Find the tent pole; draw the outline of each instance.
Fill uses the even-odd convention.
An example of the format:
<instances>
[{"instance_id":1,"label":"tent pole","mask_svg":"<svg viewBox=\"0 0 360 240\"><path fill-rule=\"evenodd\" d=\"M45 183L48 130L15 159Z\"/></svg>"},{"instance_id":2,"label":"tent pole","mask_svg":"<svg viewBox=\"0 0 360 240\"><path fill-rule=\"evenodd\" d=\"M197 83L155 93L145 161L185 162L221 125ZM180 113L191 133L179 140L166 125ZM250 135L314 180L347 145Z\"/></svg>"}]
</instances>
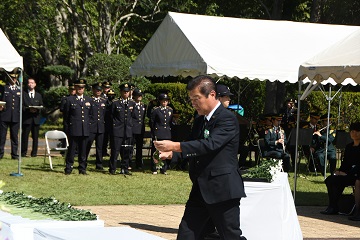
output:
<instances>
[{"instance_id":1,"label":"tent pole","mask_svg":"<svg viewBox=\"0 0 360 240\"><path fill-rule=\"evenodd\" d=\"M295 202L296 196L297 178L297 172L298 154L298 145L299 127L300 118L301 98L301 86L302 82L299 78L298 95L298 106L297 111L296 130L296 136L295 153L295 157L294 176L294 188L293 192L294 204Z\"/></svg>"},{"instance_id":2,"label":"tent pole","mask_svg":"<svg viewBox=\"0 0 360 240\"><path fill-rule=\"evenodd\" d=\"M19 128L18 137L18 172L16 173L10 173L10 176L18 176L16 177L23 176L23 175L21 172L21 160L22 162L21 155L21 147L22 141L21 143L22 127L22 123L23 105L23 71L24 70L20 69L19 77L20 89L20 120L19 124L20 124Z\"/></svg>"},{"instance_id":3,"label":"tent pole","mask_svg":"<svg viewBox=\"0 0 360 240\"><path fill-rule=\"evenodd\" d=\"M326 132L327 130L325 150L324 169L324 180L326 177L327 159L328 144L328 140L330 119L330 114L331 98L331 85L330 83L329 90L329 95L327 99L328 100L328 104L327 121L327 125Z\"/></svg>"}]
</instances>

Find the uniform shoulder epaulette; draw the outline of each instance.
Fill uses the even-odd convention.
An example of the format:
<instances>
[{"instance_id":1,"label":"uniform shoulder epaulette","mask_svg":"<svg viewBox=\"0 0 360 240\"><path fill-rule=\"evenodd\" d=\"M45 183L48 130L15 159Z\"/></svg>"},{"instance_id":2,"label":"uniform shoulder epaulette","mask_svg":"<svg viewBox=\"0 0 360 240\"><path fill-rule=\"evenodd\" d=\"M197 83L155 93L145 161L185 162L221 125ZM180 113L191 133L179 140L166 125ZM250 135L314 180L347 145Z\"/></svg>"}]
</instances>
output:
<instances>
[{"instance_id":1,"label":"uniform shoulder epaulette","mask_svg":"<svg viewBox=\"0 0 360 240\"><path fill-rule=\"evenodd\" d=\"M134 100L130 98L130 99L127 100L130 102L136 102Z\"/></svg>"},{"instance_id":2,"label":"uniform shoulder epaulette","mask_svg":"<svg viewBox=\"0 0 360 240\"><path fill-rule=\"evenodd\" d=\"M160 108L159 106L155 106L150 110L153 111Z\"/></svg>"},{"instance_id":3,"label":"uniform shoulder epaulette","mask_svg":"<svg viewBox=\"0 0 360 240\"><path fill-rule=\"evenodd\" d=\"M173 110L170 106L167 106L168 109Z\"/></svg>"},{"instance_id":4,"label":"uniform shoulder epaulette","mask_svg":"<svg viewBox=\"0 0 360 240\"><path fill-rule=\"evenodd\" d=\"M118 98L115 98L111 101L114 102L121 100Z\"/></svg>"}]
</instances>

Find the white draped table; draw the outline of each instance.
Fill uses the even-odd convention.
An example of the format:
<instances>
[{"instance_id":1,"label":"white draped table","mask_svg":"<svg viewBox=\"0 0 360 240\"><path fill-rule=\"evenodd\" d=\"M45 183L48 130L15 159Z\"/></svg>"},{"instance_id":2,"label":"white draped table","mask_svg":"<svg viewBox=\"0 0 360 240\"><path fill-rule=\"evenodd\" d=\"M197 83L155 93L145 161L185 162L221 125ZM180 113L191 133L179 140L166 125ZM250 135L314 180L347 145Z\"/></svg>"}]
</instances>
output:
<instances>
[{"instance_id":1,"label":"white draped table","mask_svg":"<svg viewBox=\"0 0 360 240\"><path fill-rule=\"evenodd\" d=\"M261 182L244 181L246 196L248 197L241 199L240 208L240 212L241 228L245 237L250 240L260 240L264 239L269 240L301 240L303 238L295 207L288 180L288 176L287 173L281 173L273 183Z\"/></svg>"}]
</instances>

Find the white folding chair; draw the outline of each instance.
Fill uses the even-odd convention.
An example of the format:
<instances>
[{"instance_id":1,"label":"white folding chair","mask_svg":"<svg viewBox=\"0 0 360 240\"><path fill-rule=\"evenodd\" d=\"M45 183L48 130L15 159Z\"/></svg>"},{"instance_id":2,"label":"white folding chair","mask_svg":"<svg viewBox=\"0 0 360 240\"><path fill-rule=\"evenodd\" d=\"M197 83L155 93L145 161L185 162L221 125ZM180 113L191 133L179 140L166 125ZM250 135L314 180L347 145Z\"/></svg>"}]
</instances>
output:
<instances>
[{"instance_id":1,"label":"white folding chair","mask_svg":"<svg viewBox=\"0 0 360 240\"><path fill-rule=\"evenodd\" d=\"M66 157L66 153L69 145L67 136L65 133L65 132L57 130L50 130L52 131L47 131L45 134L45 139L46 145L44 161L45 164L46 156L48 155L50 167L53 170L51 155L51 151L64 151ZM61 140L65 140L66 144L66 148L61 146L62 144ZM54 140L58 140L59 141L54 141Z\"/></svg>"}]
</instances>

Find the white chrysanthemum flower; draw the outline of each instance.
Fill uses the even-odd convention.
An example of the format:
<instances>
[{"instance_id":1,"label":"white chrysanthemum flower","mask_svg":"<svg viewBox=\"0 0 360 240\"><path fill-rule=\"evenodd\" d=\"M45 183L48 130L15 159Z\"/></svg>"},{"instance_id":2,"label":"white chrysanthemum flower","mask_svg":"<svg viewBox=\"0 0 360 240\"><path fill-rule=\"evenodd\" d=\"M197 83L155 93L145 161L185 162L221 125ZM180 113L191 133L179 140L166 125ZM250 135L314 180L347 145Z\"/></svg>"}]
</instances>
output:
<instances>
[{"instance_id":1,"label":"white chrysanthemum flower","mask_svg":"<svg viewBox=\"0 0 360 240\"><path fill-rule=\"evenodd\" d=\"M34 198L30 195L26 196L29 198Z\"/></svg>"},{"instance_id":2,"label":"white chrysanthemum flower","mask_svg":"<svg viewBox=\"0 0 360 240\"><path fill-rule=\"evenodd\" d=\"M3 192L3 190L0 190L0 194L4 193Z\"/></svg>"}]
</instances>

